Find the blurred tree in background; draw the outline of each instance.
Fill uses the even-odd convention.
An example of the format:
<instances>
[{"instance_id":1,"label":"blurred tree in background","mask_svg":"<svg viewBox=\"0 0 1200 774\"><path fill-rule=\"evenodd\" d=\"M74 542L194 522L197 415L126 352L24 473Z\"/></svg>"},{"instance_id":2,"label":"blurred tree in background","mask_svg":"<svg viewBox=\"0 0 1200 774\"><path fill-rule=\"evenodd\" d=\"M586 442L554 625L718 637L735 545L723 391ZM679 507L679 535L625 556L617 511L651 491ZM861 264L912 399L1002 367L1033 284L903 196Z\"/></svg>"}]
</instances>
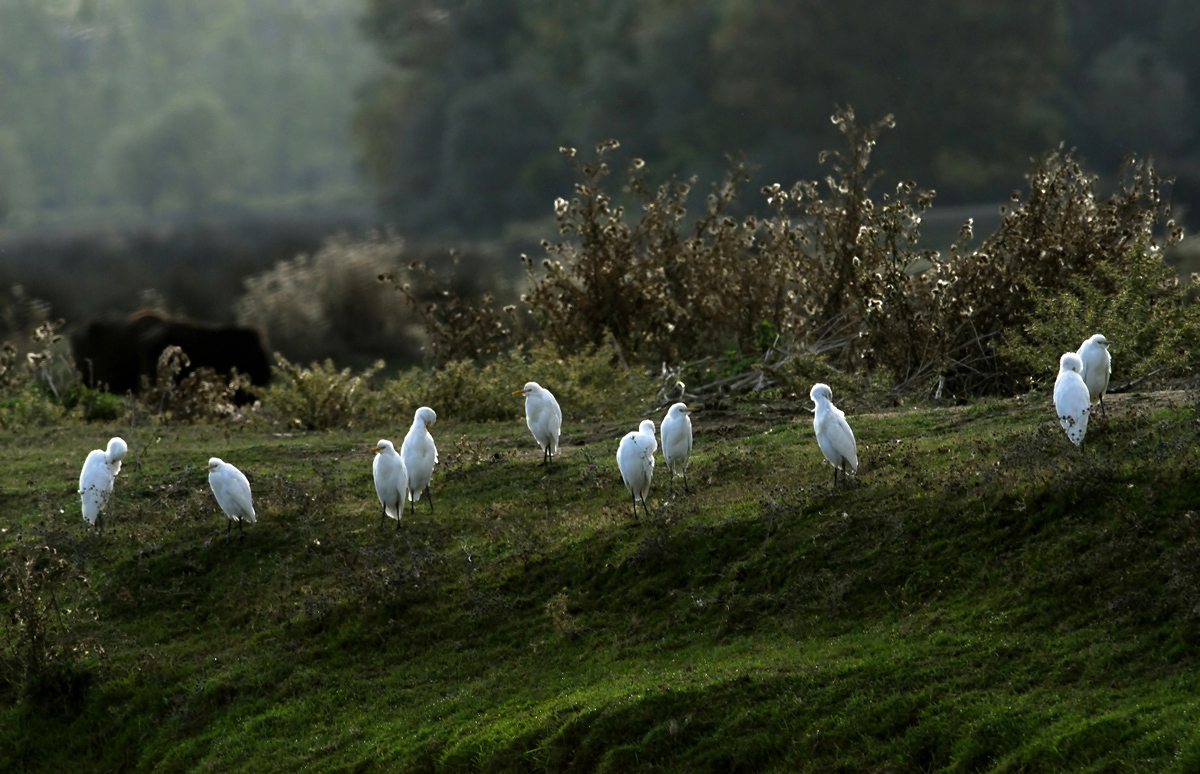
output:
<instances>
[{"instance_id":1,"label":"blurred tree in background","mask_svg":"<svg viewBox=\"0 0 1200 774\"><path fill-rule=\"evenodd\" d=\"M896 138L878 157L888 173L938 188L940 202L998 201L1019 184L1030 158L1065 140L1100 169L1115 169L1125 152L1155 155L1164 171L1180 177L1179 191L1200 190L1200 159L1194 127L1200 58L1193 43L1200 30L1200 6L1188 0L933 0L892 2L797 0L368 0L363 28L391 68L364 91L354 127L362 159L390 216L407 232L495 235L515 221L548 219L548 203L569 184L551 146L589 147L611 136L662 173L717 179L725 153L742 151L773 180L789 181L817 174L817 153L834 139L828 115L835 104L851 104L864 116L896 115Z\"/></svg>"},{"instance_id":2,"label":"blurred tree in background","mask_svg":"<svg viewBox=\"0 0 1200 774\"><path fill-rule=\"evenodd\" d=\"M316 204L363 199L348 129L356 88L373 68L373 57L358 28L361 5L323 0L6 0L0 4L0 188L10 216L23 211L34 217L131 204L167 212L224 204L271 201Z\"/></svg>"}]
</instances>

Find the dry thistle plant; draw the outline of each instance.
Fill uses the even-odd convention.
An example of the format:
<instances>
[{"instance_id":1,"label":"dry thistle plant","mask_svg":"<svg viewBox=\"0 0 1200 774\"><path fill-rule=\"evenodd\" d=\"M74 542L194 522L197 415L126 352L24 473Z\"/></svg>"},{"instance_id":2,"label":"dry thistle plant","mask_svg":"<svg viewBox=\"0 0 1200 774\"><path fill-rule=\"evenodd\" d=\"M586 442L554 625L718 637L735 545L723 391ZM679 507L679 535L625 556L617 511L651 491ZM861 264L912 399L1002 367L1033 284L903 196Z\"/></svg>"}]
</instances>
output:
<instances>
[{"instance_id":1,"label":"dry thistle plant","mask_svg":"<svg viewBox=\"0 0 1200 774\"><path fill-rule=\"evenodd\" d=\"M520 344L517 310L512 304L499 307L495 296L489 292L467 298L451 288L452 284L422 261L414 261L408 265L409 277L406 281L392 272L380 273L378 281L389 285L402 295L421 320L427 337L427 347L434 367L441 367L453 361L487 359ZM459 254L451 250L451 262L457 267Z\"/></svg>"},{"instance_id":2,"label":"dry thistle plant","mask_svg":"<svg viewBox=\"0 0 1200 774\"><path fill-rule=\"evenodd\" d=\"M157 412L160 421L179 421L192 423L231 418L239 414L234 398L240 390L248 390L251 384L248 376L234 372L228 379L207 367L197 369L180 378L181 372L191 364L185 350L178 346L168 346L160 353L156 366L156 378L152 386L144 376L141 401L149 410Z\"/></svg>"},{"instance_id":3,"label":"dry thistle plant","mask_svg":"<svg viewBox=\"0 0 1200 774\"><path fill-rule=\"evenodd\" d=\"M1162 249L1181 240L1183 231L1170 219L1170 208L1163 198L1163 181L1148 162L1127 158L1121 167L1117 189L1102 202L1096 195L1097 176L1085 173L1073 155L1060 149L1040 157L1028 178L1027 192L1013 192L1014 207L1006 213L1000 228L976 250L964 255L956 245L946 259L936 262L930 275L939 290L939 322L944 343L941 370L960 392L1005 391L1022 387L1032 375L1028 363L1004 358L1001 346L1004 335L1020 330L1038 310L1038 299L1081 291L1085 284L1104 297L1144 293L1138 286L1150 270L1143 261L1161 264ZM1081 327L1055 334L1057 340L1074 341L1071 348L1095 331Z\"/></svg>"}]
</instances>

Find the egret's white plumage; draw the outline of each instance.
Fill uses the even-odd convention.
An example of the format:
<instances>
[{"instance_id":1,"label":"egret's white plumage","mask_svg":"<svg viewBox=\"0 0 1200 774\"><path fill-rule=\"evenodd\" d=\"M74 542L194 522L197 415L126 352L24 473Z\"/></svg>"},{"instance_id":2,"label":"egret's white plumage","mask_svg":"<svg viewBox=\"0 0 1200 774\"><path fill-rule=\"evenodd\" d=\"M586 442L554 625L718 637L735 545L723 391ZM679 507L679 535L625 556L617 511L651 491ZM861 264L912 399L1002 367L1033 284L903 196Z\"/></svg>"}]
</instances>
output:
<instances>
[{"instance_id":1,"label":"egret's white plumage","mask_svg":"<svg viewBox=\"0 0 1200 774\"><path fill-rule=\"evenodd\" d=\"M87 456L81 472L79 484L79 493L81 497L83 518L92 525L102 529L101 514L113 490L115 479L121 468L121 462L128 450L126 442L119 437L112 437L104 450L92 450Z\"/></svg>"},{"instance_id":2,"label":"egret's white plumage","mask_svg":"<svg viewBox=\"0 0 1200 774\"><path fill-rule=\"evenodd\" d=\"M686 472L693 444L693 433L689 414L696 409L686 407L686 403L678 402L671 406L661 424L660 431L662 442L662 451L665 463L672 475L669 479L673 488L673 478L680 475L684 478L685 491L687 487Z\"/></svg>"},{"instance_id":3,"label":"egret's white plumage","mask_svg":"<svg viewBox=\"0 0 1200 774\"><path fill-rule=\"evenodd\" d=\"M413 503L413 510L415 514L415 502L420 499L423 493L428 497L431 513L433 508L431 495L428 489L438 457L436 446L433 438L429 431L429 426L435 423L437 418L434 410L428 407L421 407L415 412L414 421L403 442L400 454L408 477L408 497Z\"/></svg>"},{"instance_id":4,"label":"egret's white plumage","mask_svg":"<svg viewBox=\"0 0 1200 774\"><path fill-rule=\"evenodd\" d=\"M1077 446L1081 445L1086 434L1091 404L1091 396L1087 385L1082 378L1082 361L1077 353L1069 352L1063 354L1060 359L1060 370L1056 380L1053 394L1057 416L1068 438Z\"/></svg>"},{"instance_id":5,"label":"egret's white plumage","mask_svg":"<svg viewBox=\"0 0 1200 774\"><path fill-rule=\"evenodd\" d=\"M836 485L838 471L857 473L858 461L855 438L843 412L832 404L832 392L828 385L819 382L811 388L810 397L815 404L814 429L819 447L827 461L834 466L834 481Z\"/></svg>"},{"instance_id":6,"label":"egret's white plumage","mask_svg":"<svg viewBox=\"0 0 1200 774\"><path fill-rule=\"evenodd\" d=\"M384 522L384 517L396 519L398 530L400 525L400 519L404 509L408 490L408 474L402 458L390 440L380 440L371 450L375 455L372 466L374 485L383 510L380 522L380 527Z\"/></svg>"},{"instance_id":7,"label":"egret's white plumage","mask_svg":"<svg viewBox=\"0 0 1200 774\"><path fill-rule=\"evenodd\" d=\"M1111 374L1111 357L1108 347L1108 340L1101 334L1095 334L1083 342L1077 352L1082 364L1081 376L1089 391L1090 401L1094 402L1098 401L1102 410L1106 410L1103 403L1103 398L1107 390Z\"/></svg>"},{"instance_id":8,"label":"egret's white plumage","mask_svg":"<svg viewBox=\"0 0 1200 774\"><path fill-rule=\"evenodd\" d=\"M240 533L244 521L256 524L256 516L252 501L251 489L247 478L238 468L213 456L208 462L209 482L218 504L227 516L227 538L234 520L238 521Z\"/></svg>"},{"instance_id":9,"label":"egret's white plumage","mask_svg":"<svg viewBox=\"0 0 1200 774\"><path fill-rule=\"evenodd\" d=\"M621 439L616 456L617 464L623 480L633 499L634 515L635 520L637 516L636 503L640 499L648 516L649 512L646 500L650 491L654 467L654 454L657 449L654 423L650 420L642 420L638 430L628 433Z\"/></svg>"},{"instance_id":10,"label":"egret's white plumage","mask_svg":"<svg viewBox=\"0 0 1200 774\"><path fill-rule=\"evenodd\" d=\"M543 451L543 463L548 464L557 453L562 421L562 413L557 401L552 393L535 382L527 382L523 388L512 393L524 395L526 399L525 408L527 424L535 439Z\"/></svg>"}]
</instances>

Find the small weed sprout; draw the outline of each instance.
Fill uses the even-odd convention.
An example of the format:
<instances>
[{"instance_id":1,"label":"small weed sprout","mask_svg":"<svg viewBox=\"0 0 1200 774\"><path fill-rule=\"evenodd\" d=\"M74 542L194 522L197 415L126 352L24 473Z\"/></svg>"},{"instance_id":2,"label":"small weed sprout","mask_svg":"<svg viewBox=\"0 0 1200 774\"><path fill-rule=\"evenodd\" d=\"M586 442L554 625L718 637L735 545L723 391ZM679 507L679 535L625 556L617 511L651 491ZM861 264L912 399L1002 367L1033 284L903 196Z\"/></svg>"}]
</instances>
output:
<instances>
[{"instance_id":1,"label":"small weed sprout","mask_svg":"<svg viewBox=\"0 0 1200 774\"><path fill-rule=\"evenodd\" d=\"M550 598L545 605L545 610L550 619L553 626L563 637L570 639L579 635L583 631L569 611L569 601L566 592L562 591Z\"/></svg>"}]
</instances>

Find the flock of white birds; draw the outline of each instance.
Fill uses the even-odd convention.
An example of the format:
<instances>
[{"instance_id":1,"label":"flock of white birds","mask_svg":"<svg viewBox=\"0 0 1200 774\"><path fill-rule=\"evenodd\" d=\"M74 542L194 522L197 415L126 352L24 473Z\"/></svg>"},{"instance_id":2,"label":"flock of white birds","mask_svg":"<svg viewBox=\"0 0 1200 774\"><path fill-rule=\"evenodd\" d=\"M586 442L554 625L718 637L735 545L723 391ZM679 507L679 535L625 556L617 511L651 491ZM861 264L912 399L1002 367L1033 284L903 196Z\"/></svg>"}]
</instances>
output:
<instances>
[{"instance_id":1,"label":"flock of white birds","mask_svg":"<svg viewBox=\"0 0 1200 774\"><path fill-rule=\"evenodd\" d=\"M407 502L415 514L416 502L425 496L433 512L429 486L439 454L429 429L437 420L435 411L428 407L420 407L398 453L392 441L383 439L372 447L374 484L382 510L380 526L390 517L399 524ZM1069 440L1080 447L1085 438L1092 405L1098 402L1102 411L1111 373L1111 359L1106 338L1099 333L1086 339L1077 352L1063 353L1053 394L1057 417ZM814 404L814 433L823 456L834 469L833 482L858 472L856 440L843 412L833 404L831 387L819 382L812 387L809 395ZM105 449L89 452L81 473L79 491L84 519L102 533L104 511L128 448L125 440L114 436ZM617 467L631 496L635 520L639 500L646 515L658 444L654 422L647 419L621 439L616 454ZM209 482L215 498L227 518L227 539L236 520L241 535L244 522L256 523L250 484L244 474L233 465L213 456L208 462ZM543 465L550 465L557 454L563 414L552 392L531 381L512 393L525 396L526 424L543 452ZM663 459L669 471L672 491L675 477L682 477L687 491L687 467L694 442L690 414L696 410L679 401L670 407L660 426Z\"/></svg>"}]
</instances>

